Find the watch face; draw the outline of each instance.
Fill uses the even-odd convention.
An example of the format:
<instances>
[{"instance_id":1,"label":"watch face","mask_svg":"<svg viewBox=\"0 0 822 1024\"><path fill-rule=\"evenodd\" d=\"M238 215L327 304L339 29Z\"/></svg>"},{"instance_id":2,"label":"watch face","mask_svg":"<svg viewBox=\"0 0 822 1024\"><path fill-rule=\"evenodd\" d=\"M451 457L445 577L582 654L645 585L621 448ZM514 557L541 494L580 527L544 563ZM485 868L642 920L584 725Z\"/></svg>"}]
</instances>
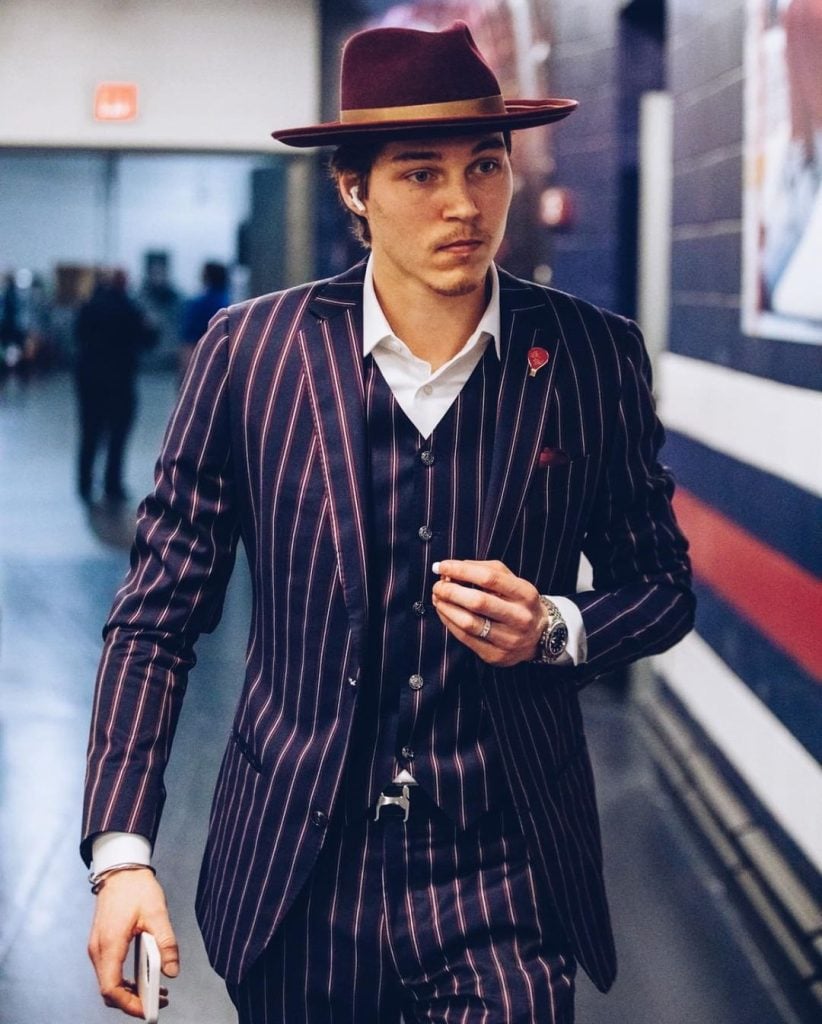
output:
<instances>
[{"instance_id":1,"label":"watch face","mask_svg":"<svg viewBox=\"0 0 822 1024\"><path fill-rule=\"evenodd\" d=\"M566 624L561 622L555 625L550 631L547 642L547 647L548 653L551 658L556 658L564 652L568 641L568 630Z\"/></svg>"}]
</instances>

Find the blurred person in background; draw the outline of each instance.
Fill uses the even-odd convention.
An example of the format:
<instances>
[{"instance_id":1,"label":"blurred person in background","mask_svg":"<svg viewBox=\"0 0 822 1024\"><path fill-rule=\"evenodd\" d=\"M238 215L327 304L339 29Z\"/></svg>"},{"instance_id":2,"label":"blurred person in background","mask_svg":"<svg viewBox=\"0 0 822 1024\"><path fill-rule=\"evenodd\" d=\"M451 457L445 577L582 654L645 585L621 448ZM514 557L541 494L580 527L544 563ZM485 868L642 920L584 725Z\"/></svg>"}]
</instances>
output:
<instances>
[{"instance_id":1,"label":"blurred person in background","mask_svg":"<svg viewBox=\"0 0 822 1024\"><path fill-rule=\"evenodd\" d=\"M150 357L144 361L153 369L167 370L178 367L182 308L182 297L173 280L170 254L163 250L151 250L144 253L144 276L137 294L137 299L155 333L155 340Z\"/></svg>"},{"instance_id":2,"label":"blurred person in background","mask_svg":"<svg viewBox=\"0 0 822 1024\"><path fill-rule=\"evenodd\" d=\"M26 304L26 340L24 346L24 356L29 365L40 368L48 368L54 360L54 344L52 328L52 310L51 303L44 280L39 274L33 274L28 288Z\"/></svg>"},{"instance_id":3,"label":"blurred person in background","mask_svg":"<svg viewBox=\"0 0 822 1024\"><path fill-rule=\"evenodd\" d=\"M187 301L184 307L181 331L180 375L184 375L196 343L205 335L210 321L217 312L228 305L228 273L225 265L215 261L209 261L204 264L202 271L203 292Z\"/></svg>"},{"instance_id":4,"label":"blurred person in background","mask_svg":"<svg viewBox=\"0 0 822 1024\"><path fill-rule=\"evenodd\" d=\"M2 292L0 292L0 360L3 366L10 369L15 368L23 357L23 344L25 337L25 331L22 325L22 316L19 292L14 272L7 272L3 279Z\"/></svg>"},{"instance_id":5,"label":"blurred person in background","mask_svg":"<svg viewBox=\"0 0 822 1024\"><path fill-rule=\"evenodd\" d=\"M77 486L80 497L86 502L92 500L95 459L102 442L106 447L104 492L107 499L118 502L127 498L123 483L123 462L126 443L136 412L136 380L140 353L154 344L157 339L142 310L128 295L126 274L121 269L99 275L92 295L78 310L74 326L76 353L75 373L80 419L80 441L77 472Z\"/></svg>"},{"instance_id":6,"label":"blurred person in background","mask_svg":"<svg viewBox=\"0 0 822 1024\"><path fill-rule=\"evenodd\" d=\"M614 981L616 960L603 879L597 810L577 690L595 677L674 644L694 621L687 546L670 507L673 484L656 457L664 435L654 411L648 360L637 325L570 296L511 276L495 265L512 196L511 132L560 120L577 106L567 99L506 100L465 24L439 32L380 27L352 36L343 53L340 121L273 133L292 146L337 145L331 164L338 190L369 256L338 277L241 303L218 315L197 347L161 454L154 491L142 505L132 567L109 616L91 727L82 849L97 900L89 947L105 1003L139 1016L141 1003L122 973L130 939L143 930L156 936L166 976L179 971L179 950L150 858L164 800L163 774L198 634L217 625L239 538L249 559L254 592L246 678L218 779L197 899L198 918L211 962L225 980L242 1024L393 1024L423 1021L571 1024L577 962L603 991ZM593 590L578 594L575 581L582 550L594 566Z\"/></svg>"}]
</instances>

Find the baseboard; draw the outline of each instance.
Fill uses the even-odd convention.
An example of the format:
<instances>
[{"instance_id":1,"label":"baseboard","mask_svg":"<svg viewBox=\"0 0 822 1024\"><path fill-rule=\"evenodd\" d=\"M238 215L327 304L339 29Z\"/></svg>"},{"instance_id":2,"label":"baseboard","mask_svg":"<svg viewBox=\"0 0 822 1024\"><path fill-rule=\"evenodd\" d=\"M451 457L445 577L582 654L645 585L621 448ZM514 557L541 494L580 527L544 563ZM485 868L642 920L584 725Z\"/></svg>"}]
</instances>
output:
<instances>
[{"instance_id":1,"label":"baseboard","mask_svg":"<svg viewBox=\"0 0 822 1024\"><path fill-rule=\"evenodd\" d=\"M774 969L785 995L802 1020L808 1023L822 1021L822 905L819 874L747 788L743 780L660 677L652 685L641 687L636 699L640 709L643 733L661 778L723 874L751 930L751 935ZM819 813L819 808L809 808L809 813Z\"/></svg>"}]
</instances>

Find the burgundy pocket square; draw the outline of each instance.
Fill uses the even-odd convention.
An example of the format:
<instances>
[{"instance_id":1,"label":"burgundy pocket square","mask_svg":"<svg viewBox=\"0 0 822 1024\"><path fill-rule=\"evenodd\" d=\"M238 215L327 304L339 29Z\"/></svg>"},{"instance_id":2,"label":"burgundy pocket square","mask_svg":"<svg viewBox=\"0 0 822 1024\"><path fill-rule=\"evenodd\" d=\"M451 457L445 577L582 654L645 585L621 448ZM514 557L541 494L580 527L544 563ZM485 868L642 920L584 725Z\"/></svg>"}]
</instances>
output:
<instances>
[{"instance_id":1,"label":"burgundy pocket square","mask_svg":"<svg viewBox=\"0 0 822 1024\"><path fill-rule=\"evenodd\" d=\"M568 453L561 449L546 447L541 450L539 455L538 464L540 468L546 468L569 464L570 460Z\"/></svg>"}]
</instances>

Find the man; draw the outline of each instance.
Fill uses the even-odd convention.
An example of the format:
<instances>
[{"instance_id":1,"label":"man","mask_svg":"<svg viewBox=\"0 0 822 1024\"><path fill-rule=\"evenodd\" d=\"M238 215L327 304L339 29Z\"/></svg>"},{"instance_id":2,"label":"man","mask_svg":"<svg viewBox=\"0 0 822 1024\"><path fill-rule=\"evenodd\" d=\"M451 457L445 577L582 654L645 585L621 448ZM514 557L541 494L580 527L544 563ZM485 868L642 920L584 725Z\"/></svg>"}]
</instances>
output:
<instances>
[{"instance_id":1,"label":"man","mask_svg":"<svg viewBox=\"0 0 822 1024\"><path fill-rule=\"evenodd\" d=\"M201 276L203 290L197 295L187 301L183 309L179 366L181 374L185 373L195 345L206 332L212 317L228 304L228 271L224 264L214 261L208 261L203 266Z\"/></svg>"},{"instance_id":2,"label":"man","mask_svg":"<svg viewBox=\"0 0 822 1024\"><path fill-rule=\"evenodd\" d=\"M672 644L690 628L693 610L685 545L670 508L671 482L655 460L663 432L653 413L646 356L635 325L564 295L513 278L493 266L513 189L508 132L560 119L576 105L566 100L506 101L463 23L441 33L379 28L352 37L343 55L341 121L274 134L293 145L339 144L333 161L340 194L370 245L370 259L340 277L242 304L215 318L194 359L166 439L156 489L143 506L131 572L110 614L92 727L83 851L93 855L98 904L89 947L107 1003L138 1012L121 972L129 936L148 929L159 939L166 974L177 974L177 951L159 884L145 868L163 800L162 773L197 633L216 625L238 535L243 537L255 589L247 675L217 786L198 897L198 916L213 965L224 976L242 1022L452 1020L571 1022L576 961L606 990L616 965L603 887L596 808L576 690L597 674ZM594 592L574 592L581 550L594 563Z\"/></svg>"},{"instance_id":3,"label":"man","mask_svg":"<svg viewBox=\"0 0 822 1024\"><path fill-rule=\"evenodd\" d=\"M156 344L157 336L141 309L128 295L126 273L120 269L100 275L92 295L79 309L74 326L76 349L75 373L80 419L80 439L77 476L78 493L85 503L92 499L94 462L101 443L104 439L107 446L104 487L106 499L119 503L127 498L123 483L123 460L128 437L134 421L137 406L136 383L140 353Z\"/></svg>"}]
</instances>

